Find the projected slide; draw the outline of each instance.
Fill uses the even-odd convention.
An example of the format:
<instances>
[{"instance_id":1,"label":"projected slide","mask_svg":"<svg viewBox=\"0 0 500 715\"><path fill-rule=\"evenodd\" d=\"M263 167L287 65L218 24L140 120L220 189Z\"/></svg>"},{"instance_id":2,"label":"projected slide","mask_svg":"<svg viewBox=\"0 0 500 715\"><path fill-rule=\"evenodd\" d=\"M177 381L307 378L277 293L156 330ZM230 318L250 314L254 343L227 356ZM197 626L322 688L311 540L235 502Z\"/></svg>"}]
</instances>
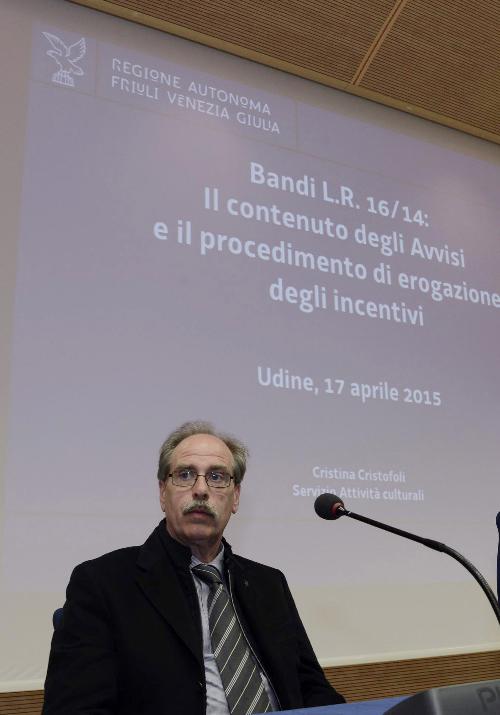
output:
<instances>
[{"instance_id":1,"label":"projected slide","mask_svg":"<svg viewBox=\"0 0 500 715\"><path fill-rule=\"evenodd\" d=\"M376 556L378 534L354 523L330 525L314 516L313 500L324 491L338 494L352 510L448 543L488 570L487 543L498 507L500 254L497 165L337 108L335 102L298 96L296 80L275 90L271 70L255 72L223 54L207 68L166 38L164 54L148 52L144 28L136 45L37 22L33 28L13 329L5 491L3 576L9 592L62 592L74 563L144 539L162 516L157 504L156 455L166 434L186 419L205 418L249 443L251 459L239 513L230 524L229 538L239 553L283 568L294 589L375 582L388 570L397 583L466 580L468 576L434 556L411 563L399 543L384 566ZM325 569L334 551L340 568Z\"/></svg>"}]
</instances>

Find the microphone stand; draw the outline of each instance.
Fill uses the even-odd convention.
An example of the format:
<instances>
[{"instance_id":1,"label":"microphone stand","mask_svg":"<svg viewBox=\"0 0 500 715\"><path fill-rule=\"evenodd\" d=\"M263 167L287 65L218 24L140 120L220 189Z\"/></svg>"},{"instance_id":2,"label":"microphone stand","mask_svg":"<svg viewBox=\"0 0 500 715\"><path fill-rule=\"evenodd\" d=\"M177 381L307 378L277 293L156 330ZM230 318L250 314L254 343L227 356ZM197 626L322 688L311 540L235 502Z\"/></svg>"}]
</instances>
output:
<instances>
[{"instance_id":1,"label":"microphone stand","mask_svg":"<svg viewBox=\"0 0 500 715\"><path fill-rule=\"evenodd\" d=\"M497 620L500 626L500 606L493 592L487 582L479 571L463 556L458 552L445 544L431 539L425 538L383 523L348 510L338 502L331 510L335 512L335 518L342 516L346 516L351 518L411 540L424 545L434 550L445 553L456 560L469 571L479 584L489 601L495 613Z\"/></svg>"}]
</instances>

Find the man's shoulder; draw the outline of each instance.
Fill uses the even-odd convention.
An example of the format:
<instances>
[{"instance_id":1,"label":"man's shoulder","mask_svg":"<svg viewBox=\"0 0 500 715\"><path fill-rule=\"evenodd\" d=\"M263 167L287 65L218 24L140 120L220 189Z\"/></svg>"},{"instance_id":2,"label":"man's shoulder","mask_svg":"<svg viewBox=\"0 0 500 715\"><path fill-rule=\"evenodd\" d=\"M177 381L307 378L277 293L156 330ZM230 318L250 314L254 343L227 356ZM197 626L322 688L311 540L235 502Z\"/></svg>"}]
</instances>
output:
<instances>
[{"instance_id":1,"label":"man's shoulder","mask_svg":"<svg viewBox=\"0 0 500 715\"><path fill-rule=\"evenodd\" d=\"M122 547L90 559L82 563L92 563L100 567L106 567L113 563L122 563L136 559L139 552L142 547L138 545Z\"/></svg>"},{"instance_id":2,"label":"man's shoulder","mask_svg":"<svg viewBox=\"0 0 500 715\"><path fill-rule=\"evenodd\" d=\"M285 580L285 576L279 569L247 558L236 554L232 554L232 559L237 566L242 569L248 574L254 573L264 577Z\"/></svg>"},{"instance_id":3,"label":"man's shoulder","mask_svg":"<svg viewBox=\"0 0 500 715\"><path fill-rule=\"evenodd\" d=\"M94 558L85 561L77 565L72 573L77 574L81 572L96 574L126 573L141 563L147 567L156 562L160 558L163 553L159 539L160 527L156 527L146 540L142 545L123 547L103 554Z\"/></svg>"},{"instance_id":4,"label":"man's shoulder","mask_svg":"<svg viewBox=\"0 0 500 715\"><path fill-rule=\"evenodd\" d=\"M137 561L141 546L130 546L117 549L94 558L87 560L75 566L74 573L83 572L102 573L104 574L116 571L120 571L134 565Z\"/></svg>"}]
</instances>

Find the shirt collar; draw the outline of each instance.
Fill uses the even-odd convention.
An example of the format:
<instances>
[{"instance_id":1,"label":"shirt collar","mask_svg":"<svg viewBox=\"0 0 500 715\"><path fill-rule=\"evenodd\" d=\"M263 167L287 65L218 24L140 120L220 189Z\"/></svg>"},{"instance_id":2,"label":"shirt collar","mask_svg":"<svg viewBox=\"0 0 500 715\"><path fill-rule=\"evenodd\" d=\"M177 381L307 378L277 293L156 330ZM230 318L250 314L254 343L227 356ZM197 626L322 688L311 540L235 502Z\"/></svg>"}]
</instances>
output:
<instances>
[{"instance_id":1,"label":"shirt collar","mask_svg":"<svg viewBox=\"0 0 500 715\"><path fill-rule=\"evenodd\" d=\"M210 563L210 565L214 566L219 572L222 576L224 573L224 546L222 542L219 551L215 557ZM204 562L200 561L197 557L192 554L191 557L190 568L194 568L193 567Z\"/></svg>"}]
</instances>

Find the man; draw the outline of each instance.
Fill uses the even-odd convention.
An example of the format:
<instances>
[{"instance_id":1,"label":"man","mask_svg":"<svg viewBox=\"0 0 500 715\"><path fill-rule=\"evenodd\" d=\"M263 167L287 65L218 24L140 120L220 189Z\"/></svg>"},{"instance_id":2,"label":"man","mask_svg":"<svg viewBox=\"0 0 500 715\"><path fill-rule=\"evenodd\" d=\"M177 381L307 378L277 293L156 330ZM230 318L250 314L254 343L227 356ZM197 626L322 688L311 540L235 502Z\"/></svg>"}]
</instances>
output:
<instances>
[{"instance_id":1,"label":"man","mask_svg":"<svg viewBox=\"0 0 500 715\"><path fill-rule=\"evenodd\" d=\"M242 480L246 469L247 450L237 439L216 433L208 422L193 422L182 425L166 439L161 449L158 473L161 506L166 516L142 547L124 548L78 566L71 576L61 623L54 632L45 687L44 715L229 715L272 711L345 702L343 698L328 684L312 650L282 572L235 555L222 535L231 516L238 510Z\"/></svg>"}]
</instances>

